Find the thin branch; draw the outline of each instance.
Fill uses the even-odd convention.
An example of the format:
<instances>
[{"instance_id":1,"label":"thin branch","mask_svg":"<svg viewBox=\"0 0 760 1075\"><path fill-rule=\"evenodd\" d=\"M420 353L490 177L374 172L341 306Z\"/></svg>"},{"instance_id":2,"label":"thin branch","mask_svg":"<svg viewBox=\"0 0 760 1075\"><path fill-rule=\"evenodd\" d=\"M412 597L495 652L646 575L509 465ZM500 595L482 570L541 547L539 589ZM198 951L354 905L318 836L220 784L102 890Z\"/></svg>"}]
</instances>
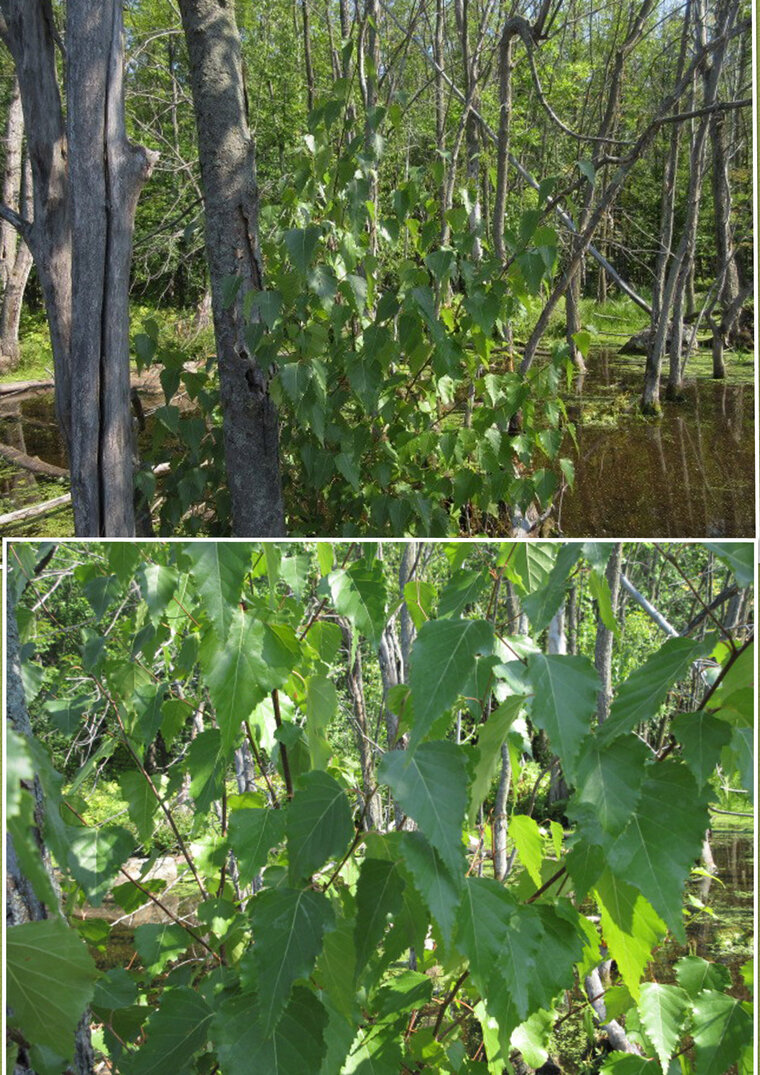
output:
<instances>
[{"instance_id":1,"label":"thin branch","mask_svg":"<svg viewBox=\"0 0 760 1075\"><path fill-rule=\"evenodd\" d=\"M274 787L269 776L248 722L245 720L244 725L246 736L255 759L258 765L268 789L275 809L280 809L281 805Z\"/></svg>"},{"instance_id":2,"label":"thin branch","mask_svg":"<svg viewBox=\"0 0 760 1075\"><path fill-rule=\"evenodd\" d=\"M0 203L0 218L11 224L20 235L27 245L31 246L30 239L32 234L33 228L32 222L21 216L11 208L3 203Z\"/></svg>"},{"instance_id":3,"label":"thin branch","mask_svg":"<svg viewBox=\"0 0 760 1075\"><path fill-rule=\"evenodd\" d=\"M283 773L285 781L288 800L292 800L294 792L287 749L285 743L280 740L279 743L282 760ZM282 728L282 723L278 690L274 689L271 694L273 705L275 723L278 730Z\"/></svg>"},{"instance_id":4,"label":"thin branch","mask_svg":"<svg viewBox=\"0 0 760 1075\"><path fill-rule=\"evenodd\" d=\"M469 970L465 970L456 981L444 1000L439 1009L434 1027L433 1038L437 1040L443 1018L447 1009L455 998L458 991L461 986L469 976Z\"/></svg>"}]
</instances>

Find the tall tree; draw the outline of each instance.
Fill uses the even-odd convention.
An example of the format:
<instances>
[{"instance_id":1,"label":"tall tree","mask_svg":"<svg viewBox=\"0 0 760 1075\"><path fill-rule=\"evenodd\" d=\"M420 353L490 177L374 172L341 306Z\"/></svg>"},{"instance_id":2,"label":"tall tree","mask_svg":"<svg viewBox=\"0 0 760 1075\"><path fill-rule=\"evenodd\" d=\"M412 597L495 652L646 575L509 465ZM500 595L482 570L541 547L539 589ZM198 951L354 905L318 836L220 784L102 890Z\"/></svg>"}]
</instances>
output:
<instances>
[{"instance_id":1,"label":"tall tree","mask_svg":"<svg viewBox=\"0 0 760 1075\"><path fill-rule=\"evenodd\" d=\"M125 134L123 20L121 0L70 0L67 6L65 56L66 109L65 119L58 79L56 48L61 45L51 1L2 0L0 33L14 57L20 88L34 181L34 220L28 221L4 207L1 215L12 221L32 250L45 297L55 369L57 416L70 456L75 527L78 535L130 536L134 534L133 454L129 389L129 323L128 294L134 220L139 193L155 162L156 154L132 144Z\"/></svg>"},{"instance_id":2,"label":"tall tree","mask_svg":"<svg viewBox=\"0 0 760 1075\"><path fill-rule=\"evenodd\" d=\"M259 196L257 187L254 143L249 129L239 36L233 6L222 0L179 0L188 50L205 208L206 250L211 280L213 312L223 416L226 470L232 505L233 532L237 535L269 536L283 534L285 527L280 478L278 415L268 389L267 373L251 358L245 336L244 303L247 295L264 287L258 231ZM232 300L228 298L234 281L238 281Z\"/></svg>"}]
</instances>

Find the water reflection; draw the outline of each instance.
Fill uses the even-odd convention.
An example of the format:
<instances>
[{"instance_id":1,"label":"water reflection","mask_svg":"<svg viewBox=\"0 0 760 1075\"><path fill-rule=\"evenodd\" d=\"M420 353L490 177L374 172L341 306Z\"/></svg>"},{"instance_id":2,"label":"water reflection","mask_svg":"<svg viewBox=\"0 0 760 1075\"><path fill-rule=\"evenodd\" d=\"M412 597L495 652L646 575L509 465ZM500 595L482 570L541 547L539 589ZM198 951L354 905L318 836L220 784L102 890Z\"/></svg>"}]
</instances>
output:
<instances>
[{"instance_id":1,"label":"water reflection","mask_svg":"<svg viewBox=\"0 0 760 1075\"><path fill-rule=\"evenodd\" d=\"M574 459L576 474L575 490L565 493L557 512L561 531L565 536L690 537L754 537L754 398L752 385L715 381L705 377L685 383L682 403L666 403L661 420L640 418L636 405L641 389L641 360L602 350L592 355L587 374L577 376L566 402L579 439L577 452L568 435L563 451ZM52 392L0 400L0 440L59 466L66 466L64 449L53 418ZM2 495L16 505L29 500L30 479L13 467L13 475L3 480Z\"/></svg>"},{"instance_id":2,"label":"water reflection","mask_svg":"<svg viewBox=\"0 0 760 1075\"><path fill-rule=\"evenodd\" d=\"M576 471L576 489L564 496L559 517L562 533L568 536L648 536L653 537L754 536L754 460L753 389L751 385L713 381L707 378L685 383L682 403L666 404L661 419L643 419L636 410L641 378L640 363L606 352L597 353L586 375L577 377L567 402L579 444L576 452L568 436L563 450L573 455ZM616 409L622 412L614 424L604 425Z\"/></svg>"}]
</instances>

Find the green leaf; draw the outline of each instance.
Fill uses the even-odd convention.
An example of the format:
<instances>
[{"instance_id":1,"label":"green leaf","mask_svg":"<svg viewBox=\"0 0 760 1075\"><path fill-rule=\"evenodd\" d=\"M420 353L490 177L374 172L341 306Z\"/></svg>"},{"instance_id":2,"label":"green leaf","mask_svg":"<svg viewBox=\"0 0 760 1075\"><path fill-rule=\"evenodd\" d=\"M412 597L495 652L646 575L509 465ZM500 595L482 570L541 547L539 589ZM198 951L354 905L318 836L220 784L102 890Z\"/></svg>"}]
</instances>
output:
<instances>
[{"instance_id":1,"label":"green leaf","mask_svg":"<svg viewBox=\"0 0 760 1075\"><path fill-rule=\"evenodd\" d=\"M693 777L686 767L671 757L654 766L642 787L641 796L635 812L609 852L608 860L610 868L620 877L624 877L637 887L683 944L685 936L682 908L683 885L694 861L700 854L703 838L709 824L706 793L698 790Z\"/></svg>"},{"instance_id":2,"label":"green leaf","mask_svg":"<svg viewBox=\"0 0 760 1075\"><path fill-rule=\"evenodd\" d=\"M704 990L727 991L731 986L731 974L727 967L719 963L712 963L700 957L694 956L683 956L674 966L676 977L679 983L693 1000Z\"/></svg>"},{"instance_id":3,"label":"green leaf","mask_svg":"<svg viewBox=\"0 0 760 1075\"><path fill-rule=\"evenodd\" d=\"M564 600L569 575L580 557L581 547L577 544L565 544L561 548L545 584L539 589L528 594L523 600L523 607L535 631L540 632L548 626Z\"/></svg>"},{"instance_id":4,"label":"green leaf","mask_svg":"<svg viewBox=\"0 0 760 1075\"><path fill-rule=\"evenodd\" d=\"M321 229L317 226L312 225L305 228L298 228L289 230L284 233L284 242L294 267L305 277L316 247L321 234Z\"/></svg>"},{"instance_id":5,"label":"green leaf","mask_svg":"<svg viewBox=\"0 0 760 1075\"><path fill-rule=\"evenodd\" d=\"M369 1027L361 1029L351 1046L350 1053L340 1075L397 1075L403 1068L404 1048L402 1039L396 1035L378 1035L373 1028Z\"/></svg>"},{"instance_id":6,"label":"green leaf","mask_svg":"<svg viewBox=\"0 0 760 1075\"><path fill-rule=\"evenodd\" d=\"M512 895L498 882L485 878L467 878L459 911L456 946L469 961L469 969L474 983L483 996L488 998L488 1010L498 1021L502 1053L507 1056L512 1032L536 1009L549 1007L555 991L572 983L574 961L579 958L583 941L570 921L556 914L554 908L518 905ZM526 974L526 968L542 967L541 976Z\"/></svg>"},{"instance_id":7,"label":"green leaf","mask_svg":"<svg viewBox=\"0 0 760 1075\"><path fill-rule=\"evenodd\" d=\"M428 735L437 719L444 715L460 695L472 672L476 655L489 653L493 646L493 629L490 623L482 620L456 620L433 620L422 625L411 652L409 680L413 705L414 719L409 745L410 752Z\"/></svg>"},{"instance_id":8,"label":"green leaf","mask_svg":"<svg viewBox=\"0 0 760 1075\"><path fill-rule=\"evenodd\" d=\"M632 735L612 741L609 745L600 744L595 737L581 755L577 766L576 788L567 811L572 815L577 804L584 804L590 811L590 818L608 835L616 836L624 829L639 800L643 781L646 774L645 765L651 755L645 744Z\"/></svg>"},{"instance_id":9,"label":"green leaf","mask_svg":"<svg viewBox=\"0 0 760 1075\"><path fill-rule=\"evenodd\" d=\"M670 1060L676 1049L690 1004L688 995L681 987L653 982L645 982L641 987L639 1009L642 1024L657 1053L663 1071L667 1071Z\"/></svg>"},{"instance_id":10,"label":"green leaf","mask_svg":"<svg viewBox=\"0 0 760 1075\"><path fill-rule=\"evenodd\" d=\"M515 1029L511 1036L511 1045L519 1050L525 1062L535 1068L541 1067L547 1060L549 1055L548 1048L552 1028L556 1019L556 1013L551 1011L537 1010L528 1019Z\"/></svg>"},{"instance_id":11,"label":"green leaf","mask_svg":"<svg viewBox=\"0 0 760 1075\"><path fill-rule=\"evenodd\" d=\"M350 568L333 570L327 577L326 586L337 612L346 617L355 629L367 638L374 647L378 646L385 624L385 612L386 592L382 566L379 561L369 565L363 561L352 564ZM324 582L319 588L323 591Z\"/></svg>"},{"instance_id":12,"label":"green leaf","mask_svg":"<svg viewBox=\"0 0 760 1075\"><path fill-rule=\"evenodd\" d=\"M93 1007L109 1012L118 1009L130 1006L137 1001L137 986L135 980L124 968L118 967L108 971L96 982L92 1003Z\"/></svg>"},{"instance_id":13,"label":"green leaf","mask_svg":"<svg viewBox=\"0 0 760 1075\"><path fill-rule=\"evenodd\" d=\"M223 309L229 309L234 303L242 285L242 277L237 275L227 275L221 280L222 303Z\"/></svg>"},{"instance_id":14,"label":"green leaf","mask_svg":"<svg viewBox=\"0 0 760 1075\"><path fill-rule=\"evenodd\" d=\"M622 979L637 1002L640 994L640 982L645 968L650 959L652 950L665 934L667 928L649 902L631 885L621 880L608 869L604 872L595 885L595 892L600 911L602 932L611 956L616 960Z\"/></svg>"},{"instance_id":15,"label":"green leaf","mask_svg":"<svg viewBox=\"0 0 760 1075\"><path fill-rule=\"evenodd\" d=\"M127 804L129 816L135 825L139 836L142 841L148 840L152 834L155 814L158 807L158 801L144 775L136 770L129 770L122 773L119 778L119 782L122 798Z\"/></svg>"},{"instance_id":16,"label":"green leaf","mask_svg":"<svg viewBox=\"0 0 760 1075\"><path fill-rule=\"evenodd\" d=\"M313 769L325 769L332 754L332 748L325 736L329 723L337 713L338 705L338 696L334 684L325 676L314 675L308 678L306 684L306 732Z\"/></svg>"},{"instance_id":17,"label":"green leaf","mask_svg":"<svg viewBox=\"0 0 760 1075\"><path fill-rule=\"evenodd\" d=\"M141 563L136 572L136 578L138 582L142 598L146 603L150 620L154 625L158 623L165 613L168 605L174 595L178 582L178 573L173 567L150 563Z\"/></svg>"},{"instance_id":18,"label":"green leaf","mask_svg":"<svg viewBox=\"0 0 760 1075\"><path fill-rule=\"evenodd\" d=\"M310 991L302 986L295 986L290 1000L272 1034L265 1033L257 1016L262 1004L253 993L224 997L213 1017L210 1035L223 1072L260 1072L269 1075L301 1075L319 1072L326 1048L325 1037L327 1014L324 1008Z\"/></svg>"},{"instance_id":19,"label":"green leaf","mask_svg":"<svg viewBox=\"0 0 760 1075\"><path fill-rule=\"evenodd\" d=\"M83 584L82 589L95 614L96 622L100 622L110 605L121 595L122 585L119 579L112 575L98 575Z\"/></svg>"},{"instance_id":20,"label":"green leaf","mask_svg":"<svg viewBox=\"0 0 760 1075\"><path fill-rule=\"evenodd\" d=\"M511 695L495 710L490 714L486 723L478 728L478 742L475 748L476 760L472 776L468 820L469 824L474 824L477 812L489 793L492 781L501 763L501 749L515 720L528 699L522 695Z\"/></svg>"},{"instance_id":21,"label":"green leaf","mask_svg":"<svg viewBox=\"0 0 760 1075\"><path fill-rule=\"evenodd\" d=\"M102 903L122 865L133 851L134 841L129 831L120 826L113 825L106 828L84 827L72 828L69 840L68 866L73 876L84 890L90 903L97 907Z\"/></svg>"},{"instance_id":22,"label":"green leaf","mask_svg":"<svg viewBox=\"0 0 760 1075\"><path fill-rule=\"evenodd\" d=\"M430 583L415 578L404 586L404 600L415 628L419 631L423 624L432 618L437 589Z\"/></svg>"},{"instance_id":23,"label":"green leaf","mask_svg":"<svg viewBox=\"0 0 760 1075\"><path fill-rule=\"evenodd\" d=\"M679 715L671 722L671 731L681 745L684 760L694 776L700 789L705 785L712 775L719 761L722 749L732 740L732 728L709 712L699 712Z\"/></svg>"},{"instance_id":24,"label":"green leaf","mask_svg":"<svg viewBox=\"0 0 760 1075\"><path fill-rule=\"evenodd\" d=\"M255 941L252 952L252 961L257 981L266 987L259 1004L260 1024L265 1037L272 1033L280 1018L296 979L309 977L321 949L324 932L334 926L334 911L325 895L308 889L301 891L282 887L264 890L253 899L251 913Z\"/></svg>"},{"instance_id":25,"label":"green leaf","mask_svg":"<svg viewBox=\"0 0 760 1075\"><path fill-rule=\"evenodd\" d=\"M716 555L733 573L740 587L753 587L754 579L755 551L754 543L750 542L705 542L705 547Z\"/></svg>"},{"instance_id":26,"label":"green leaf","mask_svg":"<svg viewBox=\"0 0 760 1075\"><path fill-rule=\"evenodd\" d=\"M325 934L323 947L315 968L315 977L337 1010L350 1019L354 1017L356 993L354 982L356 973L356 952L354 942L354 922L350 919L344 917L339 919L336 928Z\"/></svg>"},{"instance_id":27,"label":"green leaf","mask_svg":"<svg viewBox=\"0 0 760 1075\"><path fill-rule=\"evenodd\" d=\"M266 865L270 850L285 838L286 811L267 808L245 808L231 811L229 822L229 844L238 861L241 885L251 884L254 878Z\"/></svg>"},{"instance_id":28,"label":"green leaf","mask_svg":"<svg viewBox=\"0 0 760 1075\"><path fill-rule=\"evenodd\" d=\"M467 607L475 602L485 587L488 578L484 571L477 570L460 570L453 573L440 595L438 610L439 619L460 615Z\"/></svg>"},{"instance_id":29,"label":"green leaf","mask_svg":"<svg viewBox=\"0 0 760 1075\"><path fill-rule=\"evenodd\" d=\"M418 831L410 832L400 832L400 847L402 860L414 887L427 906L440 932L441 938L447 947L451 942L455 921L456 911L459 901L459 887L424 834Z\"/></svg>"},{"instance_id":30,"label":"green leaf","mask_svg":"<svg viewBox=\"0 0 760 1075\"><path fill-rule=\"evenodd\" d=\"M87 695L79 695L72 699L51 699L43 703L43 707L57 729L65 735L70 736L74 734L80 726L82 715L95 704L94 698Z\"/></svg>"},{"instance_id":31,"label":"green leaf","mask_svg":"<svg viewBox=\"0 0 760 1075\"><path fill-rule=\"evenodd\" d=\"M616 1052L611 1053L606 1059L600 1071L600 1075L657 1075L651 1071L653 1062L646 1058L626 1053Z\"/></svg>"},{"instance_id":32,"label":"green leaf","mask_svg":"<svg viewBox=\"0 0 760 1075\"><path fill-rule=\"evenodd\" d=\"M160 1005L152 1011L144 1028L147 1041L136 1051L125 1055L120 1062L120 1070L126 1075L162 1075L170 1070L173 1075L186 1075L192 1070L191 1061L194 1055L206 1045L213 1012L197 990L187 987L176 987L163 992Z\"/></svg>"},{"instance_id":33,"label":"green leaf","mask_svg":"<svg viewBox=\"0 0 760 1075\"><path fill-rule=\"evenodd\" d=\"M584 159L578 160L578 167L580 172L588 181L591 186L594 186L596 178L596 172L593 164L590 160Z\"/></svg>"},{"instance_id":34,"label":"green leaf","mask_svg":"<svg viewBox=\"0 0 760 1075\"><path fill-rule=\"evenodd\" d=\"M394 918L401 908L404 883L394 862L372 857L365 857L361 865L356 893L356 920L354 938L356 953L356 974L360 974L373 953L381 944L390 920Z\"/></svg>"},{"instance_id":35,"label":"green leaf","mask_svg":"<svg viewBox=\"0 0 760 1075\"><path fill-rule=\"evenodd\" d=\"M344 854L354 834L351 810L346 794L334 778L325 772L315 770L301 777L300 785L287 809L287 832L290 882L294 884L307 880L331 858L338 859Z\"/></svg>"},{"instance_id":36,"label":"green leaf","mask_svg":"<svg viewBox=\"0 0 760 1075\"><path fill-rule=\"evenodd\" d=\"M108 563L110 571L118 577L122 584L130 582L134 576L137 565L141 559L140 546L135 543L127 541L110 542L107 546Z\"/></svg>"},{"instance_id":37,"label":"green leaf","mask_svg":"<svg viewBox=\"0 0 760 1075\"><path fill-rule=\"evenodd\" d=\"M283 296L278 290L263 290L254 293L251 302L251 316L255 312L270 331L274 329L276 323L282 312L283 306Z\"/></svg>"},{"instance_id":38,"label":"green leaf","mask_svg":"<svg viewBox=\"0 0 760 1075\"><path fill-rule=\"evenodd\" d=\"M13 1014L8 1019L10 1025L19 1029L28 1042L53 1050L66 1060L73 1058L75 1031L80 1019L93 996L95 982L99 975L85 944L76 931L70 928L57 918L16 925L7 929L5 958L7 1003Z\"/></svg>"},{"instance_id":39,"label":"green leaf","mask_svg":"<svg viewBox=\"0 0 760 1075\"><path fill-rule=\"evenodd\" d=\"M533 818L526 815L517 814L512 816L509 822L509 835L516 847L521 862L538 889L543 882L541 872L541 865L543 861L543 840L537 824Z\"/></svg>"},{"instance_id":40,"label":"green leaf","mask_svg":"<svg viewBox=\"0 0 760 1075\"><path fill-rule=\"evenodd\" d=\"M273 690L283 686L300 657L300 645L292 629L283 625L267 625L236 606L234 611L228 636L225 642L220 642L215 633L207 632L201 644L200 660L222 734L221 747L224 757L229 756L239 734L241 721L246 720L258 704Z\"/></svg>"},{"instance_id":41,"label":"green leaf","mask_svg":"<svg viewBox=\"0 0 760 1075\"><path fill-rule=\"evenodd\" d=\"M152 975L160 974L169 963L177 959L185 952L192 942L191 936L181 925L170 923L150 923L136 927L134 935L135 948L147 971Z\"/></svg>"},{"instance_id":42,"label":"green leaf","mask_svg":"<svg viewBox=\"0 0 760 1075\"><path fill-rule=\"evenodd\" d=\"M713 639L698 641L681 638L670 638L638 668L634 670L620 688L612 704L609 717L600 732L601 737L608 741L632 729L639 723L655 717L673 683L684 677L696 659L709 655L714 646Z\"/></svg>"},{"instance_id":43,"label":"green leaf","mask_svg":"<svg viewBox=\"0 0 760 1075\"><path fill-rule=\"evenodd\" d=\"M251 562L250 546L246 543L230 542L211 542L200 541L189 543L182 548L191 563L190 573L202 599L202 604L210 619L221 642L225 642L231 627L233 616L240 599L244 579Z\"/></svg>"},{"instance_id":44,"label":"green leaf","mask_svg":"<svg viewBox=\"0 0 760 1075\"><path fill-rule=\"evenodd\" d=\"M753 1041L753 1021L751 1013L747 1011L740 1001L716 991L706 990L695 1001L693 1009L693 1025L692 1034L696 1048L695 1075L721 1075L740 1058L743 1049Z\"/></svg>"},{"instance_id":45,"label":"green leaf","mask_svg":"<svg viewBox=\"0 0 760 1075\"><path fill-rule=\"evenodd\" d=\"M533 723L548 734L553 748L560 757L564 773L571 782L576 780L576 763L584 740L589 736L592 716L595 712L600 683L595 668L589 659L583 656L534 654L528 658L528 678L533 687L534 697L531 712Z\"/></svg>"},{"instance_id":46,"label":"green leaf","mask_svg":"<svg viewBox=\"0 0 760 1075\"><path fill-rule=\"evenodd\" d=\"M455 881L460 877L464 861L461 836L467 800L467 775L464 757L460 747L451 742L435 741L422 744L411 756L409 751L393 750L384 755L378 768L379 779L388 784L401 808L417 822L450 871Z\"/></svg>"},{"instance_id":47,"label":"green leaf","mask_svg":"<svg viewBox=\"0 0 760 1075\"><path fill-rule=\"evenodd\" d=\"M615 619L612 604L610 587L605 574L592 570L589 575L589 587L592 595L597 602L600 618L605 626L615 634L619 636L619 629Z\"/></svg>"}]
</instances>

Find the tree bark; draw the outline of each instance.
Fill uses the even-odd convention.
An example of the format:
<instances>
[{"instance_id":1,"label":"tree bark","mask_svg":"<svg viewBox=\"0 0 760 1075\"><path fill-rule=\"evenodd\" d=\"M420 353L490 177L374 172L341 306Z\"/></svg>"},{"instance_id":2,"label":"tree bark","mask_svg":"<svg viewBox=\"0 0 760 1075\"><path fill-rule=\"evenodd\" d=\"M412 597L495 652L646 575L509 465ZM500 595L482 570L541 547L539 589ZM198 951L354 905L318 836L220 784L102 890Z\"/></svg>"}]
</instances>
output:
<instances>
[{"instance_id":1,"label":"tree bark","mask_svg":"<svg viewBox=\"0 0 760 1075\"><path fill-rule=\"evenodd\" d=\"M258 233L258 198L254 146L248 123L239 38L233 6L222 0L180 0L180 9L189 54L191 78L205 206L207 255L211 279L213 312L224 426L225 460L232 507L233 533L238 536L279 536L285 532L279 461L279 435L277 411L269 394L266 374L249 354L245 338L244 296L252 290L261 290L263 282ZM243 281L233 302L227 307L224 300L225 283L232 276Z\"/></svg>"},{"instance_id":2,"label":"tree bark","mask_svg":"<svg viewBox=\"0 0 760 1075\"><path fill-rule=\"evenodd\" d=\"M135 535L132 432L129 373L129 286L134 218L140 191L151 172L158 155L130 143L126 137L123 76L123 14L120 0L70 0L67 7L68 113L70 186L72 217L72 396L71 480L77 535L131 536Z\"/></svg>"},{"instance_id":3,"label":"tree bark","mask_svg":"<svg viewBox=\"0 0 760 1075\"><path fill-rule=\"evenodd\" d=\"M157 156L127 141L124 116L122 3L118 0L73 0L67 5L66 82L66 122L57 80L56 35L51 1L0 0L20 87L34 187L34 220L19 222L19 230L33 253L45 299L54 360L57 419L69 451L76 532L82 536L134 536L132 437L129 395L129 327L128 294L134 215L140 190Z\"/></svg>"},{"instance_id":4,"label":"tree bark","mask_svg":"<svg viewBox=\"0 0 760 1075\"><path fill-rule=\"evenodd\" d=\"M13 230L14 242L12 258L7 262L3 262L3 271L7 272L0 311L0 372L14 371L20 362L19 328L24 294L33 263L32 253L26 241ZM26 154L23 164L21 185L16 202L23 217L31 221L33 217L33 205L31 165ZM10 255L10 247L6 245L2 256Z\"/></svg>"},{"instance_id":5,"label":"tree bark","mask_svg":"<svg viewBox=\"0 0 760 1075\"><path fill-rule=\"evenodd\" d=\"M23 297L33 260L28 245L8 220L2 219L0 223L0 282L3 292L0 310L0 373L16 370L20 360L19 327ZM6 125L6 156L3 186L3 203L30 223L33 217L31 166L28 157L23 151L24 125L19 83L16 76L11 94Z\"/></svg>"},{"instance_id":6,"label":"tree bark","mask_svg":"<svg viewBox=\"0 0 760 1075\"><path fill-rule=\"evenodd\" d=\"M353 634L349 621L342 619L340 622L348 658L346 673L346 680L353 706L356 729L356 737L362 775L362 792L366 806L364 814L364 826L366 830L379 830L383 827L380 801L376 792L375 762L367 718L362 662L360 646L357 642L355 655L351 661Z\"/></svg>"},{"instance_id":7,"label":"tree bark","mask_svg":"<svg viewBox=\"0 0 760 1075\"><path fill-rule=\"evenodd\" d=\"M609 716L612 692L612 653L614 634L603 622L597 609L596 639L595 644L595 664L602 686L597 698L597 723L602 724ZM606 578L609 586L613 616L616 613L620 588L622 549L622 543L616 543L606 568Z\"/></svg>"},{"instance_id":8,"label":"tree bark","mask_svg":"<svg viewBox=\"0 0 760 1075\"><path fill-rule=\"evenodd\" d=\"M0 6L7 25L7 44L13 56L21 94L34 189L34 220L23 235L32 250L43 293L51 339L55 378L55 400L57 420L66 444L70 447L71 433L70 397L71 287L71 227L69 202L66 129L58 81L51 0L30 3L26 0L0 0Z\"/></svg>"}]
</instances>

